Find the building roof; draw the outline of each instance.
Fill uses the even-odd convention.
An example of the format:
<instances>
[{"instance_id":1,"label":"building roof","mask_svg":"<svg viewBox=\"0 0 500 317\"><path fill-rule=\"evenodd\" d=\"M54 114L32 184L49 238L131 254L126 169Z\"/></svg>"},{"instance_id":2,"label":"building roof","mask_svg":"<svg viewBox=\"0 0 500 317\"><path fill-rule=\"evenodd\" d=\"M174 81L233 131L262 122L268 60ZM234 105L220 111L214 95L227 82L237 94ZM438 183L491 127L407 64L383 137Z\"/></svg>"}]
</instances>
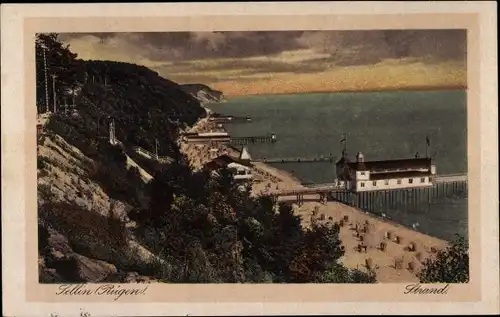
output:
<instances>
[{"instance_id":1,"label":"building roof","mask_svg":"<svg viewBox=\"0 0 500 317\"><path fill-rule=\"evenodd\" d=\"M198 134L198 132L184 132L180 134L183 136L197 136Z\"/></svg>"},{"instance_id":2,"label":"building roof","mask_svg":"<svg viewBox=\"0 0 500 317\"><path fill-rule=\"evenodd\" d=\"M370 181L379 180L391 179L412 178L428 177L433 175L429 172L425 172L411 171L409 172L397 172L383 173L371 174L370 177Z\"/></svg>"},{"instance_id":3,"label":"building roof","mask_svg":"<svg viewBox=\"0 0 500 317\"><path fill-rule=\"evenodd\" d=\"M191 136L184 136L186 137L188 141L199 140L207 141L214 140L231 140L230 136L228 135L214 135L212 136L195 135Z\"/></svg>"},{"instance_id":4,"label":"building roof","mask_svg":"<svg viewBox=\"0 0 500 317\"><path fill-rule=\"evenodd\" d=\"M341 157L336 163L336 165L342 165L347 162L351 162L350 161L348 157L347 151L348 150L344 149L343 148Z\"/></svg>"},{"instance_id":5,"label":"building roof","mask_svg":"<svg viewBox=\"0 0 500 317\"><path fill-rule=\"evenodd\" d=\"M344 162L349 162L348 158L347 160L343 155L336 163L336 165L340 165L346 163Z\"/></svg>"},{"instance_id":6,"label":"building roof","mask_svg":"<svg viewBox=\"0 0 500 317\"><path fill-rule=\"evenodd\" d=\"M214 132L210 131L212 132L208 132L198 133L198 136L202 137L207 136L229 136L227 132L222 132L218 131Z\"/></svg>"},{"instance_id":7,"label":"building roof","mask_svg":"<svg viewBox=\"0 0 500 317\"><path fill-rule=\"evenodd\" d=\"M244 165L240 163L232 162L227 165L230 169L231 167L234 168L247 170L251 170L252 168L250 166Z\"/></svg>"},{"instance_id":8,"label":"building roof","mask_svg":"<svg viewBox=\"0 0 500 317\"><path fill-rule=\"evenodd\" d=\"M355 170L361 171L366 170L372 171L383 170L401 169L422 168L429 168L431 164L431 158L413 158L411 159L385 160L381 161L352 162L347 163L349 167Z\"/></svg>"},{"instance_id":9,"label":"building roof","mask_svg":"<svg viewBox=\"0 0 500 317\"><path fill-rule=\"evenodd\" d=\"M214 170L223 168L227 167L230 163L236 163L247 167L251 167L252 165L248 162L235 158L225 154L214 159L204 165L204 168L210 170Z\"/></svg>"}]
</instances>

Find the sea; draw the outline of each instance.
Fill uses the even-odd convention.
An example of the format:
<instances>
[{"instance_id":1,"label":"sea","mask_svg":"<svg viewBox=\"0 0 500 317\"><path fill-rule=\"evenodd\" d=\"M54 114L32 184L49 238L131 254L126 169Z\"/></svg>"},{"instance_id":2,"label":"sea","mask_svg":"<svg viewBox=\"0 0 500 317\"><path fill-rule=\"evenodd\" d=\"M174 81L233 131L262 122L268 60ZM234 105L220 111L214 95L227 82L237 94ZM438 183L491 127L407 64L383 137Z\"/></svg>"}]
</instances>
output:
<instances>
[{"instance_id":1,"label":"sea","mask_svg":"<svg viewBox=\"0 0 500 317\"><path fill-rule=\"evenodd\" d=\"M236 116L251 116L251 122L235 122L224 126L232 136L254 136L275 133L278 142L266 144L250 144L246 146L252 158L283 158L332 156L339 159L343 146L341 140L345 134L348 155L354 159L357 152L362 152L366 160L379 160L413 158L417 152L421 158L427 154L432 157L438 174L452 174L467 173L467 129L466 90L444 91L346 92L278 95L262 95L227 98L226 102L206 105L214 112ZM399 208L387 211L387 215L391 220L409 227L418 223L417 230L430 235L447 240L453 240L456 234L467 236L468 222L467 198L459 199L449 199L420 208ZM305 183L331 183L335 178L335 163L324 162L320 163L302 163L270 164L275 167L289 172ZM426 137L430 141L427 147Z\"/></svg>"}]
</instances>

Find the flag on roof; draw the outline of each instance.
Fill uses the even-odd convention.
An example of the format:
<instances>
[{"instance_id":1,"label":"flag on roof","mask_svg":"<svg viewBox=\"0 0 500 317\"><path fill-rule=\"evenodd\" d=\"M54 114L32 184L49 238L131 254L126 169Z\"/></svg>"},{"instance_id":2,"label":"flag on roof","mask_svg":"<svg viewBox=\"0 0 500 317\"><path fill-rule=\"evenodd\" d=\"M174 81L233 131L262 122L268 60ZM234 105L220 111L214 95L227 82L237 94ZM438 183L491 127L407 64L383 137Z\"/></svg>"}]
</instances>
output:
<instances>
[{"instance_id":1,"label":"flag on roof","mask_svg":"<svg viewBox=\"0 0 500 317\"><path fill-rule=\"evenodd\" d=\"M345 143L346 139L345 133L344 135L343 133L342 138L340 142L341 143Z\"/></svg>"}]
</instances>

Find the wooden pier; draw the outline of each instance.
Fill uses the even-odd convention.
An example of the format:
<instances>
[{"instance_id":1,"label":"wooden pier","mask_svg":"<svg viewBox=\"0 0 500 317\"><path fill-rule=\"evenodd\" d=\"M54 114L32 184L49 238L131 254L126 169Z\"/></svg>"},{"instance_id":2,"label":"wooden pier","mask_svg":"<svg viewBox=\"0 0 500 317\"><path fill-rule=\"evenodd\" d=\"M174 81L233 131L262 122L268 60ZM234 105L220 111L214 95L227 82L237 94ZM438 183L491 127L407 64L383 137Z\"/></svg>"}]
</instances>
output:
<instances>
[{"instance_id":1,"label":"wooden pier","mask_svg":"<svg viewBox=\"0 0 500 317\"><path fill-rule=\"evenodd\" d=\"M210 118L210 121L214 123L222 124L239 123L243 123L250 122L252 121L250 117L212 117L214 118Z\"/></svg>"},{"instance_id":2,"label":"wooden pier","mask_svg":"<svg viewBox=\"0 0 500 317\"><path fill-rule=\"evenodd\" d=\"M224 123L243 122L251 122L251 117L249 116L240 117L238 116L226 115L217 113L213 113L209 118L210 123L211 122L218 123Z\"/></svg>"},{"instance_id":3,"label":"wooden pier","mask_svg":"<svg viewBox=\"0 0 500 317\"><path fill-rule=\"evenodd\" d=\"M276 136L273 134L270 135L262 136L237 137L231 137L230 139L230 143L232 144L243 145L247 144L266 143L275 143L276 141Z\"/></svg>"},{"instance_id":4,"label":"wooden pier","mask_svg":"<svg viewBox=\"0 0 500 317\"><path fill-rule=\"evenodd\" d=\"M410 188L356 192L348 190L343 186L330 183L328 184L317 184L309 187L278 191L270 193L272 200L277 202L279 197L294 197L293 199L299 206L303 204L305 196L313 196L321 202L325 204L328 200L337 201L370 212L380 214L391 208L407 208L418 209L424 206L428 206L432 203L452 198L467 198L468 194L468 186L467 175L463 174L437 176L434 180L433 186Z\"/></svg>"},{"instance_id":5,"label":"wooden pier","mask_svg":"<svg viewBox=\"0 0 500 317\"><path fill-rule=\"evenodd\" d=\"M320 156L322 157L314 157L282 158L268 158L270 159L264 158L257 159L251 160L255 162L270 163L318 163L322 162L335 163L336 159L334 156L326 157Z\"/></svg>"}]
</instances>

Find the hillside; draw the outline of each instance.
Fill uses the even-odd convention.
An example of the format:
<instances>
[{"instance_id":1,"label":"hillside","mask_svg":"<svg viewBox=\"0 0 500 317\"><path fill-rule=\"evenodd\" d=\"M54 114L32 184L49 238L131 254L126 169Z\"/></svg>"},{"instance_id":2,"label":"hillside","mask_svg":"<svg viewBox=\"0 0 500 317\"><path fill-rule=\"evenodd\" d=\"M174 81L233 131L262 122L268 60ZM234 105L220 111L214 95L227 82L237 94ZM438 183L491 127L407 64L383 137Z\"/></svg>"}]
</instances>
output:
<instances>
[{"instance_id":1,"label":"hillside","mask_svg":"<svg viewBox=\"0 0 500 317\"><path fill-rule=\"evenodd\" d=\"M224 99L223 94L221 91L214 90L206 85L200 84L184 84L180 86L184 91L188 93L194 97L202 103L206 103L219 102Z\"/></svg>"},{"instance_id":2,"label":"hillside","mask_svg":"<svg viewBox=\"0 0 500 317\"><path fill-rule=\"evenodd\" d=\"M300 216L295 215L290 205L281 203L277 207L268 196L253 197L249 188L242 192L228 170L222 169L216 175L203 171L195 171L181 151L178 140L180 130L192 125L207 114L199 102L179 85L146 68L131 64L106 61L81 61L57 40L57 35L38 35L38 41L48 47L52 70L57 76L58 112L47 115L47 121L38 131L38 262L40 281L44 283L115 282L167 281L171 283L307 283L315 282L360 283L375 283L374 273L348 269L339 262L344 253L339 236L340 226L335 223L315 223L305 230L302 226ZM37 46L37 106L39 114L44 112L44 81L42 44ZM132 153L136 145L151 153L156 150L157 143L159 155L172 158L161 164ZM115 122L118 144L109 144L110 122Z\"/></svg>"},{"instance_id":3,"label":"hillside","mask_svg":"<svg viewBox=\"0 0 500 317\"><path fill-rule=\"evenodd\" d=\"M146 275L161 261L136 239L134 231L137 224L128 218L149 207L149 193L145 181L151 179L123 150L109 144L109 123L114 120L116 128L116 136L127 150L138 145L152 152L158 140L160 155L173 157L178 163L184 160L177 145L177 137L180 129L192 125L206 114L199 101L181 89L180 85L159 76L156 72L137 65L108 61L82 61L57 41L57 35L39 35L38 42L48 48L46 54L51 69L56 75L57 112L51 115L38 139L39 270L41 282L88 281L122 281L128 274L136 277ZM45 111L45 83L42 45L37 45L37 107L40 114ZM148 162L154 173L162 169L153 162ZM49 90L49 103L52 111L53 90Z\"/></svg>"},{"instance_id":4,"label":"hillside","mask_svg":"<svg viewBox=\"0 0 500 317\"><path fill-rule=\"evenodd\" d=\"M60 136L48 132L39 138L38 153L38 177L39 261L40 283L85 282L100 282L104 281L117 282L151 280L143 275L151 271L151 267L163 262L143 245L138 242L133 232L137 224L129 219L128 214L133 208L130 203L111 198L108 194L107 189L96 181L96 173L98 162L89 158L76 148L68 143ZM140 185L136 170L128 169L126 178L133 183Z\"/></svg>"}]
</instances>

